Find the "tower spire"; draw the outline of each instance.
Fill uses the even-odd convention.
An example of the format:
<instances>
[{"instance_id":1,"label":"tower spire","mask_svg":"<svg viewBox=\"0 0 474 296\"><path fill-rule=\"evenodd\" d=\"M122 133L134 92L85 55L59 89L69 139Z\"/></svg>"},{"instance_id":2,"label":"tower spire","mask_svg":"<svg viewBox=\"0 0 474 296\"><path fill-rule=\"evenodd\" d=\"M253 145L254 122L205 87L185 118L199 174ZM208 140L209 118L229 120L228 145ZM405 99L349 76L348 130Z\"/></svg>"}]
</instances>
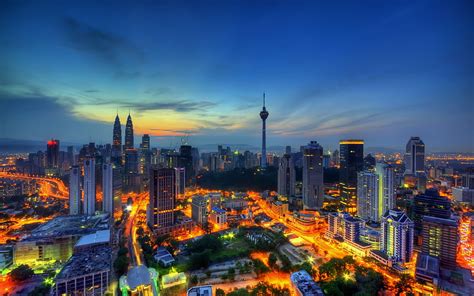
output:
<instances>
[{"instance_id":1,"label":"tower spire","mask_svg":"<svg viewBox=\"0 0 474 296\"><path fill-rule=\"evenodd\" d=\"M263 92L263 108L265 108L265 92Z\"/></svg>"}]
</instances>

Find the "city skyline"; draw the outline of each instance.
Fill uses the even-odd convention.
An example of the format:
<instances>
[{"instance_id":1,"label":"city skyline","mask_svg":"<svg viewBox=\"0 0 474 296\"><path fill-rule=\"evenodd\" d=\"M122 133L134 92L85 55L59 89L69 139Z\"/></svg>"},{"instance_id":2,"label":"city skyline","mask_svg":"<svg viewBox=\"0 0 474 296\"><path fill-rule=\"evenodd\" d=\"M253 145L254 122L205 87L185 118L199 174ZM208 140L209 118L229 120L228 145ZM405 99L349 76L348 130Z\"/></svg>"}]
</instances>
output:
<instances>
[{"instance_id":1,"label":"city skyline","mask_svg":"<svg viewBox=\"0 0 474 296\"><path fill-rule=\"evenodd\" d=\"M409 137L420 136L430 151L473 152L473 132L468 127L462 136L452 131L473 125L472 78L473 45L470 31L473 21L468 12L472 4L468 2L434 3L421 2L371 3L370 9L349 2L342 6L308 2L292 5L282 2L228 2L224 3L204 2L200 6L180 2L133 5L124 4L111 12L107 3L77 3L74 8L58 2L12 4L8 2L2 3L0 38L2 42L0 65L3 69L0 79L0 108L7 111L0 132L0 138L35 140L57 139L78 144L86 142L111 143L111 127L117 112L124 123L129 111L134 121L135 141L145 133L151 134L153 146L166 147L188 133L190 143L196 146L221 143L260 146L261 136L260 124L261 92L266 91L268 107L272 114L267 122L267 146L302 145L315 139L325 147L335 149L340 138L361 138L371 147L384 147L402 150ZM101 17L107 9L108 17Z\"/></svg>"}]
</instances>

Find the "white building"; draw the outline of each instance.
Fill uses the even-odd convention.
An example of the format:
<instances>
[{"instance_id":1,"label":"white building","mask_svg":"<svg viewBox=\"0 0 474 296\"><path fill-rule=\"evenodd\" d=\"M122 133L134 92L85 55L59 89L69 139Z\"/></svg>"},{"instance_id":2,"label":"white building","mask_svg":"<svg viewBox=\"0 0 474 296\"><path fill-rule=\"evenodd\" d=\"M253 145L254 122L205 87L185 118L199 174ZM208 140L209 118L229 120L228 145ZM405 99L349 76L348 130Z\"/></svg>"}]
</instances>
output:
<instances>
[{"instance_id":1,"label":"white building","mask_svg":"<svg viewBox=\"0 0 474 296\"><path fill-rule=\"evenodd\" d=\"M381 238L380 251L386 255L393 263L404 263L411 262L413 254L414 224L403 211L395 210L389 210L382 216L381 231Z\"/></svg>"},{"instance_id":2,"label":"white building","mask_svg":"<svg viewBox=\"0 0 474 296\"><path fill-rule=\"evenodd\" d=\"M95 213L96 192L95 179L95 159L85 159L84 162L84 214L89 215L94 215Z\"/></svg>"},{"instance_id":3,"label":"white building","mask_svg":"<svg viewBox=\"0 0 474 296\"><path fill-rule=\"evenodd\" d=\"M69 211L70 215L77 215L81 213L81 189L80 184L81 172L79 166L73 166L70 171L69 180Z\"/></svg>"},{"instance_id":4,"label":"white building","mask_svg":"<svg viewBox=\"0 0 474 296\"><path fill-rule=\"evenodd\" d=\"M358 173L357 196L357 215L364 220L377 221L379 220L379 216L381 216L380 209L378 205L379 197L379 178L377 174L367 171Z\"/></svg>"},{"instance_id":5,"label":"white building","mask_svg":"<svg viewBox=\"0 0 474 296\"><path fill-rule=\"evenodd\" d=\"M324 196L323 169L322 163L323 157L323 148L315 141L311 141L308 145L303 147L303 205L305 209L318 209L323 206Z\"/></svg>"}]
</instances>

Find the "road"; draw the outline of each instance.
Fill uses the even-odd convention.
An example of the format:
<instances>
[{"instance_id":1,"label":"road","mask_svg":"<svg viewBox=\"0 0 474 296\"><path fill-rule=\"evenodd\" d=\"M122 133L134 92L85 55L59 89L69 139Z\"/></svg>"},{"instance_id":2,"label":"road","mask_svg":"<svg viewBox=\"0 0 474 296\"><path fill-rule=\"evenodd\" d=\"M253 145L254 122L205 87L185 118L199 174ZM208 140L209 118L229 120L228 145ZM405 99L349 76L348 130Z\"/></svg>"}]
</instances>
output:
<instances>
[{"instance_id":1,"label":"road","mask_svg":"<svg viewBox=\"0 0 474 296\"><path fill-rule=\"evenodd\" d=\"M40 196L45 197L52 197L62 199L68 199L69 194L69 190L62 180L55 178L47 177L43 176L29 175L17 173L4 172L0 172L0 178L16 179L25 180L35 180L39 186L39 192Z\"/></svg>"},{"instance_id":2,"label":"road","mask_svg":"<svg viewBox=\"0 0 474 296\"><path fill-rule=\"evenodd\" d=\"M134 203L132 206L132 209L129 216L124 233L128 238L128 245L131 262L131 266L135 266L142 265L143 259L142 255L141 248L137 239L136 234L137 227L136 222L138 214L141 210L145 209L146 204L148 195L148 193L142 193L135 196Z\"/></svg>"}]
</instances>

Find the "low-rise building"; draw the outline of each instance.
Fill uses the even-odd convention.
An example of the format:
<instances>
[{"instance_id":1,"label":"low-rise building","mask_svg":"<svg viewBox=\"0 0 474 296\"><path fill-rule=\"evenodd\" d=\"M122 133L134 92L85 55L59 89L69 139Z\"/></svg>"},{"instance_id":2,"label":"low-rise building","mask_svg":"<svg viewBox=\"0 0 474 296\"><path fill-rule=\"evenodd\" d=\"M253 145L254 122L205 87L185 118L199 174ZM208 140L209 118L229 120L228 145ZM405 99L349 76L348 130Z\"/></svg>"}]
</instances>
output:
<instances>
[{"instance_id":1,"label":"low-rise building","mask_svg":"<svg viewBox=\"0 0 474 296\"><path fill-rule=\"evenodd\" d=\"M187 295L188 296L212 296L212 287L211 285L207 285L205 286L196 286L189 289L188 288Z\"/></svg>"},{"instance_id":2,"label":"low-rise building","mask_svg":"<svg viewBox=\"0 0 474 296\"><path fill-rule=\"evenodd\" d=\"M175 260L173 257L166 248L162 247L159 247L157 250L156 254L154 256L155 261L161 264L162 266L167 267L171 266L175 261Z\"/></svg>"},{"instance_id":3,"label":"low-rise building","mask_svg":"<svg viewBox=\"0 0 474 296\"><path fill-rule=\"evenodd\" d=\"M51 294L56 296L65 295L103 295L107 292L110 282L112 259L112 251L109 245L97 246L87 251L81 251L73 255L55 278L55 283L51 290Z\"/></svg>"},{"instance_id":4,"label":"low-rise building","mask_svg":"<svg viewBox=\"0 0 474 296\"><path fill-rule=\"evenodd\" d=\"M308 273L308 272L304 270L300 270L291 274L290 277L292 287L295 293L300 296L325 296L322 290L319 286L314 280Z\"/></svg>"},{"instance_id":5,"label":"low-rise building","mask_svg":"<svg viewBox=\"0 0 474 296\"><path fill-rule=\"evenodd\" d=\"M210 221L214 224L218 225L220 227L224 226L227 222L227 212L224 210L220 208L214 207L210 215Z\"/></svg>"}]
</instances>

